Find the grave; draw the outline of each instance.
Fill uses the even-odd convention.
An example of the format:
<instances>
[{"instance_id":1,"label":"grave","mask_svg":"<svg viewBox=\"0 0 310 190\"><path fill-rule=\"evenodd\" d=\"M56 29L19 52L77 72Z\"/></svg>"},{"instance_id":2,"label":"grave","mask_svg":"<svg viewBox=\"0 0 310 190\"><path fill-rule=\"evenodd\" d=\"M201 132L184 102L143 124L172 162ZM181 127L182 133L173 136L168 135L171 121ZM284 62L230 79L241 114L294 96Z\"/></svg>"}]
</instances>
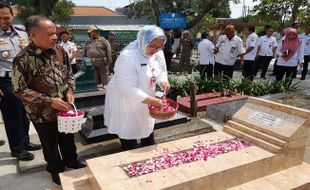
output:
<instances>
[{"instance_id":1,"label":"grave","mask_svg":"<svg viewBox=\"0 0 310 190\"><path fill-rule=\"evenodd\" d=\"M65 172L60 175L63 189L154 189L203 189L218 190L231 188L236 190L255 189L283 189L305 189L309 187L310 179L310 165L303 163L305 148L309 132L309 121L310 111L269 101L256 98L249 98L246 104L238 111L233 115L231 120L224 127L224 131L220 131L164 143L87 160L87 168ZM208 157L207 160L199 160L164 169L135 177L129 177L123 169L126 165L157 158L162 156L161 151L169 150L171 154L178 153L193 148L193 144L199 142L203 142L206 147L212 147L216 144L236 139L236 136L244 140L241 140L251 142L251 146L235 149L228 150L223 154L212 157ZM278 182L283 184L276 185Z\"/></svg>"},{"instance_id":2,"label":"grave","mask_svg":"<svg viewBox=\"0 0 310 190\"><path fill-rule=\"evenodd\" d=\"M216 93L206 93L202 94L196 95L197 105L197 111L199 112L206 111L207 107L213 105L226 103L234 101L243 100L247 98L247 96L231 95L224 95L226 96ZM191 108L190 97L188 96L186 97L178 97L177 100L180 110L181 110L186 113L191 113Z\"/></svg>"},{"instance_id":3,"label":"grave","mask_svg":"<svg viewBox=\"0 0 310 190\"><path fill-rule=\"evenodd\" d=\"M118 136L117 135L109 134L107 128L104 124L104 115L103 117L104 109L104 105L102 104L103 105L91 106L79 109L83 111L87 114L87 119L85 123L82 125L82 129L80 132L81 136L85 139L87 143L92 143L118 138ZM155 123L154 129L158 129L176 125L190 121L191 119L185 115L181 113L178 113L175 117L170 119L164 120L156 120Z\"/></svg>"},{"instance_id":4,"label":"grave","mask_svg":"<svg viewBox=\"0 0 310 190\"><path fill-rule=\"evenodd\" d=\"M74 75L76 86L75 92L77 93L86 92L97 91L97 84L95 80L94 81L93 71L93 67L89 59L90 58L85 57L85 58L77 60L79 67L79 72Z\"/></svg>"},{"instance_id":5,"label":"grave","mask_svg":"<svg viewBox=\"0 0 310 190\"><path fill-rule=\"evenodd\" d=\"M87 118L86 122L83 124L80 133L87 143L93 143L113 139L118 137L116 135L112 135L108 133L107 128L104 124L104 115L103 117L104 110L105 90L101 90L103 91L83 92L75 94L75 103L78 109L86 113ZM164 120L155 120L155 129L158 129L187 122L191 120L186 114L178 113L175 117L170 119Z\"/></svg>"}]
</instances>

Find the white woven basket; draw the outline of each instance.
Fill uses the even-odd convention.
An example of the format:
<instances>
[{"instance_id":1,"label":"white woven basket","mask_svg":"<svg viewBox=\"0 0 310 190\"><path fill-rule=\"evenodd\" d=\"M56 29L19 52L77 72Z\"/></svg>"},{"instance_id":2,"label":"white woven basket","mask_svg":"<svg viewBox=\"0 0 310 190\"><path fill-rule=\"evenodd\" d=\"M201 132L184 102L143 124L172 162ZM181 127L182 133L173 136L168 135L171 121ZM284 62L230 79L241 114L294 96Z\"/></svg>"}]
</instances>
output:
<instances>
[{"instance_id":1,"label":"white woven basket","mask_svg":"<svg viewBox=\"0 0 310 190\"><path fill-rule=\"evenodd\" d=\"M58 124L58 130L59 132L70 133L75 133L82 129L81 128L83 122L84 112L82 115L78 116L77 114L77 110L75 105L73 104L71 105L75 108L74 109L76 116L72 117L64 117L59 115L57 116Z\"/></svg>"}]
</instances>

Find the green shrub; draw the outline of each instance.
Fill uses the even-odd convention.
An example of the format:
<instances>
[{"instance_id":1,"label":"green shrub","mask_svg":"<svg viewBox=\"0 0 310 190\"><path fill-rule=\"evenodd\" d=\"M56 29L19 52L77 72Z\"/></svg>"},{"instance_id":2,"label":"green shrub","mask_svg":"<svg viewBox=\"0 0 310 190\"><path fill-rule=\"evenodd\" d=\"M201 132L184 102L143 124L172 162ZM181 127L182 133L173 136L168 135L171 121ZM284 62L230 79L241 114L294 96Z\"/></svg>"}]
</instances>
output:
<instances>
[{"instance_id":1,"label":"green shrub","mask_svg":"<svg viewBox=\"0 0 310 190\"><path fill-rule=\"evenodd\" d=\"M216 77L208 79L203 79L198 76L189 77L169 75L169 81L173 90L175 94L183 96L189 96L189 87L192 82L196 83L198 89L197 92L199 94L211 92L214 92L226 95L229 94L236 94L254 96L259 96L277 93L281 93L298 90L300 88L298 83L291 85L290 81L281 81L279 82L270 80L262 81L251 81L246 79L236 80L229 80L225 78L221 77Z\"/></svg>"}]
</instances>

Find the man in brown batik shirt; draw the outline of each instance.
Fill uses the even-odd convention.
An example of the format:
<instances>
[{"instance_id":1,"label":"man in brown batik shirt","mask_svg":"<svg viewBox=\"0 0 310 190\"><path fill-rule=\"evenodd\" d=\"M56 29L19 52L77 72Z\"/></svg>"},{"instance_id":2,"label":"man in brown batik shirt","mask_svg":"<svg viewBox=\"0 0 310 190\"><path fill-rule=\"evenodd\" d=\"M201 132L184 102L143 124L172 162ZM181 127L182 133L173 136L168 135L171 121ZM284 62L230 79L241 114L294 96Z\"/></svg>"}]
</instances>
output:
<instances>
[{"instance_id":1,"label":"man in brown batik shirt","mask_svg":"<svg viewBox=\"0 0 310 190\"><path fill-rule=\"evenodd\" d=\"M31 16L26 21L25 26L32 42L16 56L13 62L13 67L12 82L15 94L20 98L25 106L27 114L30 119L33 123L42 144L44 157L47 163L47 171L51 173L53 180L56 184L60 184L59 173L64 171L65 167L74 168L80 168L86 166L77 160L76 147L74 141L74 134L67 134L58 132L57 119L57 112L69 109L74 100L73 93L74 81L71 68L68 60L68 56L62 47L56 45L57 36L56 35L56 27L54 23L45 17L39 16Z\"/></svg>"}]
</instances>

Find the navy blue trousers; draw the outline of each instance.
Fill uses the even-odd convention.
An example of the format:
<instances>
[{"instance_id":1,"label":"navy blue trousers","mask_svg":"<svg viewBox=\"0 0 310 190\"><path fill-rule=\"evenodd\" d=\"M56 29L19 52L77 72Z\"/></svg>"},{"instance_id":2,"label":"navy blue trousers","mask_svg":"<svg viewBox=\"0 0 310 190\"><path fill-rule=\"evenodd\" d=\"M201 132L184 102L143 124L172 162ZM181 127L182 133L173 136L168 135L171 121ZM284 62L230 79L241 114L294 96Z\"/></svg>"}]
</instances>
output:
<instances>
[{"instance_id":1,"label":"navy blue trousers","mask_svg":"<svg viewBox=\"0 0 310 190\"><path fill-rule=\"evenodd\" d=\"M29 121L27 118L25 109L20 99L18 99L13 93L12 88L11 77L0 77L0 90L3 92L4 96L1 96L0 107L8 140L11 151L14 152L19 153L23 151L25 146L29 143L29 134L28 136L29 128Z\"/></svg>"}]
</instances>

